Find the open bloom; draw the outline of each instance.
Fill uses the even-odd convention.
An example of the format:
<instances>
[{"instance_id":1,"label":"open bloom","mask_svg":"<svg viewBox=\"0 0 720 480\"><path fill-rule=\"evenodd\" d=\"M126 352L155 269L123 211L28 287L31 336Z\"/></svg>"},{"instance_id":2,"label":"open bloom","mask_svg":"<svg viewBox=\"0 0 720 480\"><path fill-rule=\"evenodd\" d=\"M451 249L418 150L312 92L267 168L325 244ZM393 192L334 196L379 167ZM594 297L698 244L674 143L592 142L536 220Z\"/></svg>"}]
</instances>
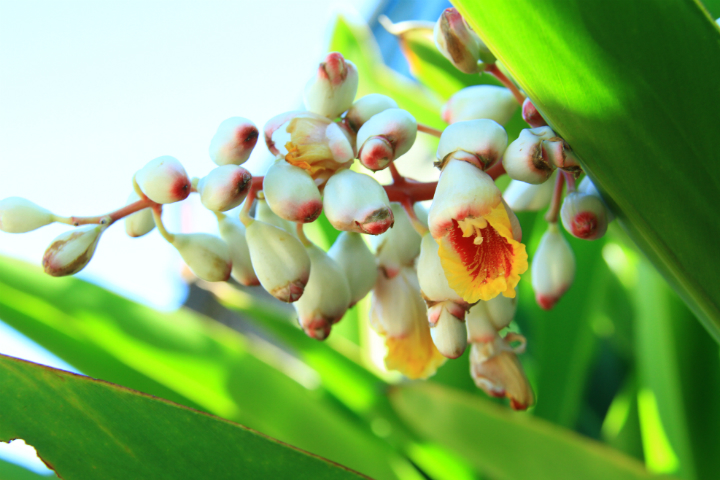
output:
<instances>
[{"instance_id":1,"label":"open bloom","mask_svg":"<svg viewBox=\"0 0 720 480\"><path fill-rule=\"evenodd\" d=\"M525 247L520 241L520 230L513 213L502 201L501 193L490 176L468 162L450 159L443 170L429 214L429 224L430 232L440 246L438 251L449 286L468 303L491 299L501 293L507 297L514 297L516 285L528 266Z\"/></svg>"}]
</instances>

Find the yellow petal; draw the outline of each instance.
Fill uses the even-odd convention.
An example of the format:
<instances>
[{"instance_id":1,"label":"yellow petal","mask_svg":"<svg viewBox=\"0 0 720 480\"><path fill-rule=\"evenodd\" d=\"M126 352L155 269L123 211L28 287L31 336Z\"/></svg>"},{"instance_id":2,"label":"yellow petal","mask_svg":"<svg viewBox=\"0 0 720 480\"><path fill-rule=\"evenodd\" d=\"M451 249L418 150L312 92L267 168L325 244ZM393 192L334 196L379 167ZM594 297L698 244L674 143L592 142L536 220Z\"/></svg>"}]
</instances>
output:
<instances>
[{"instance_id":1,"label":"yellow petal","mask_svg":"<svg viewBox=\"0 0 720 480\"><path fill-rule=\"evenodd\" d=\"M397 370L410 379L425 379L433 375L447 359L437 349L432 340L427 319L423 317L421 323L415 326L405 337L386 337L386 344L388 352L385 358L385 365L388 370Z\"/></svg>"}]
</instances>

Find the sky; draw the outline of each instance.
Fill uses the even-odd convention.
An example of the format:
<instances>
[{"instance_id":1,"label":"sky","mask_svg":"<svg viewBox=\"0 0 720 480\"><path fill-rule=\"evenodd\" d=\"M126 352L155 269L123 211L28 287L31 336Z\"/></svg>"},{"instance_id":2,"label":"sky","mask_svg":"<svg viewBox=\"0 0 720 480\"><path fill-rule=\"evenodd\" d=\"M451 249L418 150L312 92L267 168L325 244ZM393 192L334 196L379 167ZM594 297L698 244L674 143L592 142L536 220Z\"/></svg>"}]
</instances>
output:
<instances>
[{"instance_id":1,"label":"sky","mask_svg":"<svg viewBox=\"0 0 720 480\"><path fill-rule=\"evenodd\" d=\"M251 119L258 127L277 114L300 107L302 88L326 53L332 18L336 12L355 12L365 18L376 2L369 0L276 0L270 4L256 1L68 0L64 1L0 0L0 198L22 196L60 215L98 215L123 207L131 190L132 175L151 159L167 154L178 158L191 176L203 177L214 167L207 150L217 126L228 117L241 116ZM155 232L138 239L127 238L121 223L107 229L91 262L78 276L130 298L167 311L181 304L186 292L179 274L182 262L178 254ZM39 267L45 248L68 226L52 225L21 236L0 232L0 254L21 258ZM214 216L201 207L195 195L188 201L165 208L166 225L170 231L216 231ZM65 369L72 368L3 325L0 329L0 352ZM262 174L271 156L261 141L245 166L253 173ZM0 444L0 458L9 458L24 449ZM21 463L37 471L49 473L31 454Z\"/></svg>"}]
</instances>

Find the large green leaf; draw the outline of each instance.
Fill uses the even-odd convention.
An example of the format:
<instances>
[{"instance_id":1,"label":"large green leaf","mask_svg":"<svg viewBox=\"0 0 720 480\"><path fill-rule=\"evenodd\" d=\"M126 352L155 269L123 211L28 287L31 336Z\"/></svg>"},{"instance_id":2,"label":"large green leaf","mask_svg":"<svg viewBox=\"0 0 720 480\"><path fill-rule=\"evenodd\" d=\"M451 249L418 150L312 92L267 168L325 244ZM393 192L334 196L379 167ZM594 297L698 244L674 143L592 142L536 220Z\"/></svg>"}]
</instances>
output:
<instances>
[{"instance_id":1,"label":"large green leaf","mask_svg":"<svg viewBox=\"0 0 720 480\"><path fill-rule=\"evenodd\" d=\"M720 156L716 140L720 125L716 109L720 102L720 90L716 86L720 73L720 30L697 1L660 2L652 0L568 1L503 0L453 0L456 5L537 106L553 128L568 141L582 161L584 167L609 200L632 237L685 300L716 340L720 340L720 272L716 255L720 226L716 219L716 203L720 189Z\"/></svg>"},{"instance_id":2,"label":"large green leaf","mask_svg":"<svg viewBox=\"0 0 720 480\"><path fill-rule=\"evenodd\" d=\"M106 479L193 479L278 478L343 479L362 478L359 474L259 434L237 424L108 383L0 355L0 382L4 386L0 395L0 439L6 441L19 437L34 446L44 461L66 480Z\"/></svg>"},{"instance_id":3,"label":"large green leaf","mask_svg":"<svg viewBox=\"0 0 720 480\"><path fill-rule=\"evenodd\" d=\"M652 478L638 461L596 442L526 414L513 412L469 394L452 390L429 383L419 383L396 388L391 391L391 399L400 415L422 435L451 448L493 478L501 480L524 480L597 479L632 480Z\"/></svg>"}]
</instances>

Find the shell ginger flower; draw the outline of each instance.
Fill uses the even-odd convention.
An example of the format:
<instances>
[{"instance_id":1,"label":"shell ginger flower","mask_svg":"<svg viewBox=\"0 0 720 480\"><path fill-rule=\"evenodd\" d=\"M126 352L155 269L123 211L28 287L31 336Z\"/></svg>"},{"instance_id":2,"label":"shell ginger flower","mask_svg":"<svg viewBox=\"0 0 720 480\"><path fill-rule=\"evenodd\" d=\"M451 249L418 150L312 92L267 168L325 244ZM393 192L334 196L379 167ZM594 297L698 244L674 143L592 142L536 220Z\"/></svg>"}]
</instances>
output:
<instances>
[{"instance_id":1,"label":"shell ginger flower","mask_svg":"<svg viewBox=\"0 0 720 480\"><path fill-rule=\"evenodd\" d=\"M514 213L503 203L501 193L490 176L471 164L460 160L450 160L443 170L429 215L430 232L439 244L439 256L450 287L468 303L490 300L499 294L512 298L521 274L528 269L526 248L520 241L520 228Z\"/></svg>"}]
</instances>

